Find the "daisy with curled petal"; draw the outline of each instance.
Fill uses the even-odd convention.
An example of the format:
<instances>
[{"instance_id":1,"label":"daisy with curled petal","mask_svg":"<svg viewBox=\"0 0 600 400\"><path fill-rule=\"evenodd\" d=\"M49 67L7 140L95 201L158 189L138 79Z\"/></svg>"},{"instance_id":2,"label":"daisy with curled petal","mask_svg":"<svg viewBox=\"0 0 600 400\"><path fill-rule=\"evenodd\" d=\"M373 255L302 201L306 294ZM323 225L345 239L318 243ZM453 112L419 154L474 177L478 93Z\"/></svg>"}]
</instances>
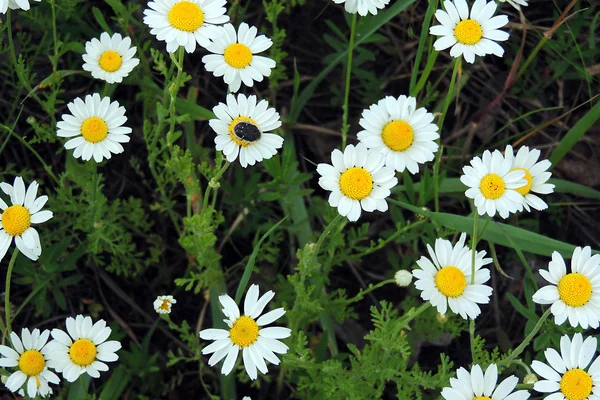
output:
<instances>
[{"instance_id":1,"label":"daisy with curled petal","mask_svg":"<svg viewBox=\"0 0 600 400\"><path fill-rule=\"evenodd\" d=\"M4 357L0 359L0 368L15 367L19 368L6 379L5 385L11 392L18 392L23 395L21 388L26 382L26 389L27 395L31 398L35 398L37 394L44 397L52 393L49 383L58 384L60 380L58 376L48 369L49 360L48 355L48 350L46 344L50 333L47 329L40 333L40 329L35 329L31 332L25 327L21 332L21 339L15 332L11 332L10 336L13 348L4 345L0 345L0 354Z\"/></svg>"},{"instance_id":2,"label":"daisy with curled petal","mask_svg":"<svg viewBox=\"0 0 600 400\"><path fill-rule=\"evenodd\" d=\"M172 306L172 305L177 303L177 302L173 297L172 295L165 295L161 296L158 296L156 300L154 301L153 305L156 312L160 314L170 314Z\"/></svg>"},{"instance_id":3,"label":"daisy with curled petal","mask_svg":"<svg viewBox=\"0 0 600 400\"><path fill-rule=\"evenodd\" d=\"M434 141L439 138L437 125L431 123L435 117L424 108L416 108L416 98L402 95L396 98L389 96L370 106L369 110L364 110L359 123L365 129L358 133L358 138L367 148L379 151L385 156L385 165L402 173L406 168L413 174L418 173L419 165L434 159L434 154L438 149L438 144Z\"/></svg>"},{"instance_id":4,"label":"daisy with curled petal","mask_svg":"<svg viewBox=\"0 0 600 400\"><path fill-rule=\"evenodd\" d=\"M5 14L9 8L13 10L17 9L21 9L26 11L30 9L30 1L28 0L0 0L0 14ZM34 1L41 2L41 0L40 0L36 0Z\"/></svg>"},{"instance_id":5,"label":"daisy with curled petal","mask_svg":"<svg viewBox=\"0 0 600 400\"><path fill-rule=\"evenodd\" d=\"M437 10L435 14L436 19L442 24L430 27L430 35L443 36L435 41L434 46L435 50L440 51L451 47L450 54L454 59L463 55L467 63L473 63L476 55L481 56L492 54L502 57L505 50L495 41L506 41L510 35L506 32L497 30L508 23L508 17L504 15L493 16L497 7L495 1L476 0L470 12L466 0L444 0L444 6L447 11Z\"/></svg>"},{"instance_id":6,"label":"daisy with curled petal","mask_svg":"<svg viewBox=\"0 0 600 400\"><path fill-rule=\"evenodd\" d=\"M580 326L585 329L589 327L598 328L600 324L600 255L591 256L591 248L588 246L583 248L579 247L575 248L571 262L571 273L567 273L566 265L562 256L556 251L552 253L552 260L548 266L548 270L539 269L540 276L552 284L540 288L533 296L533 302L540 304L552 304L551 311L555 318L555 323L560 326L568 319L572 327Z\"/></svg>"},{"instance_id":7,"label":"daisy with curled petal","mask_svg":"<svg viewBox=\"0 0 600 400\"><path fill-rule=\"evenodd\" d=\"M268 103L265 99L257 103L257 97L253 95L247 97L243 94L238 94L237 98L230 93L226 99L227 104L221 103L212 109L217 118L209 120L209 124L217 135L215 139L216 149L222 152L229 162L233 162L239 156L239 160L242 167L252 166L257 162L270 158L277 153L277 149L282 148L283 138L270 132L282 125L280 117L274 108L268 108Z\"/></svg>"},{"instance_id":8,"label":"daisy with curled petal","mask_svg":"<svg viewBox=\"0 0 600 400\"><path fill-rule=\"evenodd\" d=\"M167 51L173 53L181 46L185 47L186 52L191 53L196 50L196 43L205 48L210 45L210 39L215 39L218 35L217 25L229 22L229 17L226 13L225 6L228 0L155 0L148 3L149 8L144 10L144 23L151 28L150 34L156 35L158 40L167 42Z\"/></svg>"},{"instance_id":9,"label":"daisy with curled petal","mask_svg":"<svg viewBox=\"0 0 600 400\"><path fill-rule=\"evenodd\" d=\"M491 217L495 216L496 212L503 218L507 218L510 212L514 213L521 209L524 197L515 190L522 187L528 183L524 178L525 172L521 170L511 170L512 162L506 158L496 149L493 154L487 149L481 158L475 156L470 162L471 166L463 166L463 175L459 178L462 183L469 187L465 193L466 197L473 199L479 215L487 214Z\"/></svg>"},{"instance_id":10,"label":"daisy with curled petal","mask_svg":"<svg viewBox=\"0 0 600 400\"><path fill-rule=\"evenodd\" d=\"M77 315L76 319L71 317L66 319L67 333L59 329L53 329L51 333L54 340L48 344L48 356L51 362L51 367L62 374L67 381L73 382L81 375L86 373L93 378L100 378L100 371L108 371L108 367L104 362L112 362L118 359L117 351L121 348L121 343L117 341L106 341L111 333L111 328L107 327L105 321L101 320L93 324L90 316Z\"/></svg>"},{"instance_id":11,"label":"daisy with curled petal","mask_svg":"<svg viewBox=\"0 0 600 400\"><path fill-rule=\"evenodd\" d=\"M492 259L485 257L486 251L477 252L475 262L475 280L472 284L471 249L465 245L466 233L462 233L457 243L453 247L449 240L438 238L435 242L435 251L428 243L427 248L431 260L423 256L416 263L421 268L413 270L413 274L416 279L415 287L421 291L421 297L435 306L440 314L445 314L448 307L455 313L459 314L465 319L469 318L474 319L482 312L477 304L488 304L493 289L485 284L490 278L490 271L482 266L492 263Z\"/></svg>"},{"instance_id":12,"label":"daisy with curled petal","mask_svg":"<svg viewBox=\"0 0 600 400\"><path fill-rule=\"evenodd\" d=\"M383 9L387 4L388 6L390 0L333 0L335 4L340 4L345 3L345 9L347 13L353 14L357 13L362 16L365 16L369 13L376 15L379 9Z\"/></svg>"},{"instance_id":13,"label":"daisy with curled petal","mask_svg":"<svg viewBox=\"0 0 600 400\"><path fill-rule=\"evenodd\" d=\"M277 366L281 360L274 353L283 354L287 353L288 347L277 339L287 339L291 334L291 329L280 327L264 327L280 318L286 311L282 308L278 308L260 316L268 302L275 296L273 291L266 292L259 298L259 285L251 285L246 295L244 303L244 315L240 315L240 311L234 300L227 295L219 295L219 301L223 307L222 313L226 316L225 321L230 329L207 329L200 331L199 335L202 339L215 341L202 350L202 354L209 354L213 353L208 362L211 367L225 358L221 371L222 374L227 375L232 371L240 349L242 350L242 356L245 369L252 381L257 378L257 369L264 374L269 373L265 361L266 360Z\"/></svg>"},{"instance_id":14,"label":"daisy with curled petal","mask_svg":"<svg viewBox=\"0 0 600 400\"><path fill-rule=\"evenodd\" d=\"M496 364L490 364L484 374L481 367L478 364L473 366L470 373L462 367L457 370L457 378L450 378L450 388L444 387L441 393L442 397L447 400L525 400L530 397L530 393L525 390L514 391L519 381L517 377L513 375L503 380L500 384L496 385L498 377L498 370Z\"/></svg>"},{"instance_id":15,"label":"daisy with curled petal","mask_svg":"<svg viewBox=\"0 0 600 400\"><path fill-rule=\"evenodd\" d=\"M513 7L518 10L521 10L521 6L525 6L524 7L528 6L528 1L524 0L498 0L501 2L507 2Z\"/></svg>"},{"instance_id":16,"label":"daisy with curled petal","mask_svg":"<svg viewBox=\"0 0 600 400\"><path fill-rule=\"evenodd\" d=\"M6 202L0 198L0 262L8 250L13 238L17 247L25 256L34 261L38 259L41 254L42 250L38 232L31 225L45 222L53 217L52 211L46 210L41 210L47 201L49 196L44 195L36 198L39 185L35 180L30 184L26 192L24 183L22 177L16 177L12 186L6 182L0 183L0 189L9 196L12 205L8 206Z\"/></svg>"},{"instance_id":17,"label":"daisy with curled petal","mask_svg":"<svg viewBox=\"0 0 600 400\"><path fill-rule=\"evenodd\" d=\"M75 149L72 156L87 161L93 157L98 164L105 158L110 159L112 154L120 154L125 150L121 144L130 141L131 128L122 126L127 120L124 107L120 106L117 101L111 102L109 97L100 98L99 93L85 96L85 102L79 98L66 105L72 114L62 114L62 121L57 122L57 136L71 138L64 145L66 149Z\"/></svg>"},{"instance_id":18,"label":"daisy with curled petal","mask_svg":"<svg viewBox=\"0 0 600 400\"><path fill-rule=\"evenodd\" d=\"M529 147L524 146L519 149L516 155L514 155L512 146L508 145L505 151L505 157L511 161L511 171L518 170L522 170L525 174L524 178L527 182L524 186L514 189L524 197L522 205L529 212L531 207L537 210L544 210L549 207L542 199L532 193L546 194L553 193L555 185L546 183L551 176L551 172L546 171L551 167L551 162L547 160L538 161L541 152L537 149L529 150Z\"/></svg>"},{"instance_id":19,"label":"daisy with curled petal","mask_svg":"<svg viewBox=\"0 0 600 400\"><path fill-rule=\"evenodd\" d=\"M330 206L337 208L340 215L347 217L349 221L358 221L362 211L372 212L376 210L383 212L387 211L388 207L386 199L391 193L390 189L398 183L394 169L385 166L385 157L378 151L368 149L363 143L357 145L348 145L343 153L336 148L332 153L332 165L323 163L318 164L317 171L320 175L319 184L323 189L330 191L329 202Z\"/></svg>"},{"instance_id":20,"label":"daisy with curled petal","mask_svg":"<svg viewBox=\"0 0 600 400\"><path fill-rule=\"evenodd\" d=\"M237 33L232 24L227 24L219 28L220 34L206 49L214 54L205 55L202 60L207 70L217 77L223 76L224 82L229 85L229 90L234 93L239 90L242 82L248 87L252 87L254 82L262 82L264 77L270 76L271 70L277 65L271 58L255 55L268 49L272 46L272 40L263 35L257 36L257 27L249 27L247 23L241 23Z\"/></svg>"},{"instance_id":21,"label":"daisy with curled petal","mask_svg":"<svg viewBox=\"0 0 600 400\"><path fill-rule=\"evenodd\" d=\"M600 358L597 358L590 364L596 353L597 345L597 339L591 336L583 340L581 333L576 333L570 341L568 334L562 336L560 342L560 354L554 349L550 348L545 351L546 363L534 360L531 366L534 371L543 378L534 384L534 390L544 393L554 393L544 398L548 400L600 400Z\"/></svg>"},{"instance_id":22,"label":"daisy with curled petal","mask_svg":"<svg viewBox=\"0 0 600 400\"><path fill-rule=\"evenodd\" d=\"M85 62L82 67L85 71L89 71L94 78L104 80L109 83L120 83L124 77L127 77L132 70L139 64L140 60L134 57L137 47L131 47L131 39L128 37L122 38L121 34L116 33L111 37L108 33L104 32L100 35L100 40L94 38L90 41L86 42L86 53L82 57Z\"/></svg>"}]
</instances>

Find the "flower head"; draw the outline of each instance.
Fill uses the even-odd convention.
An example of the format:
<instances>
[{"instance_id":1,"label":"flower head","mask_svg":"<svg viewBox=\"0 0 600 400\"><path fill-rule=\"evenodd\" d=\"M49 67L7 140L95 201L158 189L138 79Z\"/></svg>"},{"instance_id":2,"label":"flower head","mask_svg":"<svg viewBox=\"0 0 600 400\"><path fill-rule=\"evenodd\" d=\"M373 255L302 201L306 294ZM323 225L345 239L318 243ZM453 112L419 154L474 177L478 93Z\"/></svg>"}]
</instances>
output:
<instances>
[{"instance_id":1,"label":"flower head","mask_svg":"<svg viewBox=\"0 0 600 400\"><path fill-rule=\"evenodd\" d=\"M170 314L171 310L173 304L177 303L177 302L173 297L172 295L164 295L162 296L158 296L156 300L154 301L153 305L156 312L160 314Z\"/></svg>"},{"instance_id":2,"label":"flower head","mask_svg":"<svg viewBox=\"0 0 600 400\"><path fill-rule=\"evenodd\" d=\"M351 14L355 14L358 12L360 16L365 16L369 13L376 15L380 9L383 9L387 4L388 6L390 0L333 0L335 4L340 4L345 3L345 11Z\"/></svg>"},{"instance_id":3,"label":"flower head","mask_svg":"<svg viewBox=\"0 0 600 400\"><path fill-rule=\"evenodd\" d=\"M85 70L90 72L94 78L104 80L109 83L120 83L124 77L127 77L132 70L139 64L140 60L134 57L137 47L131 47L131 39L128 37L122 38L121 34L116 33L111 37L108 33L104 32L100 35L100 40L94 38L86 43L86 53L82 57L85 62L82 67Z\"/></svg>"},{"instance_id":4,"label":"flower head","mask_svg":"<svg viewBox=\"0 0 600 400\"><path fill-rule=\"evenodd\" d=\"M167 51L173 53L181 46L185 47L186 52L191 53L196 50L196 43L205 48L210 47L210 39L215 39L219 33L215 26L229 21L229 17L226 13L225 5L228 0L155 0L148 3L149 8L144 10L144 23L151 28L150 34L156 35L158 40L167 41Z\"/></svg>"},{"instance_id":5,"label":"flower head","mask_svg":"<svg viewBox=\"0 0 600 400\"><path fill-rule=\"evenodd\" d=\"M447 11L437 10L435 14L436 19L442 24L430 27L430 35L443 36L435 41L434 48L439 51L452 47L450 51L451 56L457 58L463 55L467 63L473 63L476 55L481 56L492 54L502 57L505 50L495 41L504 41L508 39L509 33L497 29L508 23L508 17L504 15L493 16L497 7L495 1L476 0L470 12L466 0L444 0L444 6Z\"/></svg>"},{"instance_id":6,"label":"flower head","mask_svg":"<svg viewBox=\"0 0 600 400\"><path fill-rule=\"evenodd\" d=\"M106 97L101 99L99 93L85 96L85 101L79 98L66 105L72 114L62 114L62 120L57 123L57 136L71 138L64 145L66 149L75 149L72 156L88 161L93 157L98 164L105 158L110 160L111 154L120 154L125 150L121 144L130 141L131 128L122 126L127 120L124 107L120 106L118 102L110 102L110 98Z\"/></svg>"},{"instance_id":7,"label":"flower head","mask_svg":"<svg viewBox=\"0 0 600 400\"><path fill-rule=\"evenodd\" d=\"M417 280L414 286L421 291L421 297L436 307L439 313L445 314L449 305L452 311L460 315L465 319L470 318L475 319L481 312L478 304L489 304L489 298L492 292L492 288L484 284L490 279L490 270L481 267L492 262L490 258L484 258L487 252L481 251L476 254L475 265L475 280L472 284L472 268L471 261L472 253L468 246L465 246L466 234L462 233L458 242L453 247L449 240L438 238L435 242L435 251L428 243L427 248L431 260L423 256L416 263L421 269L413 269L413 274Z\"/></svg>"},{"instance_id":8,"label":"flower head","mask_svg":"<svg viewBox=\"0 0 600 400\"><path fill-rule=\"evenodd\" d=\"M491 218L498 212L502 218L507 218L510 212L514 213L522 209L523 197L517 190L527 184L524 170L511 170L512 160L506 159L497 149L492 153L487 149L481 158L475 156L470 162L471 166L463 167L463 174L460 178L461 182L470 188L465 193L466 197L473 199L479 215L488 214Z\"/></svg>"},{"instance_id":9,"label":"flower head","mask_svg":"<svg viewBox=\"0 0 600 400\"><path fill-rule=\"evenodd\" d=\"M498 372L496 364L490 364L486 370L484 375L483 371L479 365L474 365L470 372L462 367L457 370L457 378L450 378L450 388L444 387L441 393L442 397L447 400L455 400L459 399L464 400L527 400L530 396L529 392L525 390L514 391L518 382L518 378L513 375L505 379L497 386Z\"/></svg>"},{"instance_id":10,"label":"flower head","mask_svg":"<svg viewBox=\"0 0 600 400\"><path fill-rule=\"evenodd\" d=\"M546 183L551 176L551 172L547 172L551 165L550 160L544 160L538 161L541 152L537 149L529 150L529 147L524 146L519 149L515 157L512 146L508 145L505 151L505 157L511 161L511 171L518 170L522 170L525 174L524 178L527 183L515 190L525 197L522 206L529 212L531 207L537 210L544 210L549 207L544 201L533 193L548 194L553 192L555 185Z\"/></svg>"},{"instance_id":11,"label":"flower head","mask_svg":"<svg viewBox=\"0 0 600 400\"><path fill-rule=\"evenodd\" d=\"M330 206L337 207L339 214L346 217L351 221L357 221L361 214L362 210L369 212L376 210L383 212L387 211L388 205L385 199L391 194L390 189L398 183L394 169L384 166L386 160L381 152L374 150L369 150L364 144L348 145L343 153L336 148L331 154L332 164L319 163L317 171L321 176L318 183L323 189L331 191L329 198Z\"/></svg>"},{"instance_id":12,"label":"flower head","mask_svg":"<svg viewBox=\"0 0 600 400\"><path fill-rule=\"evenodd\" d=\"M221 103L212 109L217 118L209 120L209 125L218 134L215 138L216 149L223 152L228 161L232 162L239 156L240 163L244 168L271 157L277 153L277 149L282 148L283 138L270 132L281 126L279 114L274 108L268 108L268 103L265 99L257 103L257 98L253 95L247 97L243 94L237 94L237 101L235 95L229 94L226 100L227 104Z\"/></svg>"},{"instance_id":13,"label":"flower head","mask_svg":"<svg viewBox=\"0 0 600 400\"><path fill-rule=\"evenodd\" d=\"M386 166L402 173L406 168L413 174L417 173L419 169L418 163L423 163L434 160L434 154L438 149L438 144L434 141L439 137L437 125L431 123L435 117L424 108L416 108L416 98L402 95L396 98L389 96L370 106L369 110L364 110L359 123L365 129L357 134L358 138L367 148L377 150L384 154Z\"/></svg>"},{"instance_id":14,"label":"flower head","mask_svg":"<svg viewBox=\"0 0 600 400\"><path fill-rule=\"evenodd\" d=\"M270 48L273 42L264 35L257 36L257 27L249 27L247 23L241 23L237 32L231 23L218 28L220 33L207 48L212 54L206 55L202 59L208 72L212 72L217 77L223 76L224 82L229 85L230 92L238 92L242 82L248 87L253 87L254 81L262 82L263 78L271 75L271 69L277 65L271 58L255 55Z\"/></svg>"},{"instance_id":15,"label":"flower head","mask_svg":"<svg viewBox=\"0 0 600 400\"><path fill-rule=\"evenodd\" d=\"M219 301L223 307L222 313L226 316L225 322L230 329L204 329L199 334L201 339L215 341L202 350L202 354L209 354L213 353L208 362L211 367L224 358L226 358L220 372L227 376L232 370L241 348L243 361L246 371L252 380L257 379L257 369L264 374L269 373L265 361L278 365L280 361L274 353L283 354L287 353L288 347L277 339L286 339L291 333L290 328L276 327L263 327L279 319L286 311L280 307L261 316L265 307L274 296L274 291L268 291L259 298L259 290L258 285L251 285L246 295L244 303L244 315L240 315L240 311L234 300L227 295L219 295Z\"/></svg>"},{"instance_id":16,"label":"flower head","mask_svg":"<svg viewBox=\"0 0 600 400\"><path fill-rule=\"evenodd\" d=\"M47 201L49 196L44 195L36 198L39 185L34 180L29 186L26 192L24 183L22 177L16 177L12 186L6 182L0 183L0 189L9 196L12 204L10 207L0 197L0 261L5 256L11 243L13 238L17 247L25 256L34 261L38 259L42 251L38 232L31 225L45 222L53 217L53 213L48 210L41 210Z\"/></svg>"},{"instance_id":17,"label":"flower head","mask_svg":"<svg viewBox=\"0 0 600 400\"><path fill-rule=\"evenodd\" d=\"M600 358L597 358L590 364L596 353L597 345L597 339L591 336L583 340L582 334L578 333L573 336L572 342L567 335L562 336L560 342L560 355L554 348L547 349L544 353L548 364L536 360L532 362L531 368L544 379L534 383L534 390L544 393L555 393L544 398L555 400L593 400L600 397Z\"/></svg>"},{"instance_id":18,"label":"flower head","mask_svg":"<svg viewBox=\"0 0 600 400\"><path fill-rule=\"evenodd\" d=\"M100 378L100 371L108 371L108 367L104 362L112 362L118 359L117 351L121 348L121 343L117 341L106 341L111 333L111 328L107 327L105 321L101 320L93 324L91 317L79 315L75 318L70 317L66 319L67 333L59 329L53 329L51 333L54 340L48 344L48 355L53 367L57 372L62 373L64 378L69 382L73 382L81 375L86 373L93 378Z\"/></svg>"},{"instance_id":19,"label":"flower head","mask_svg":"<svg viewBox=\"0 0 600 400\"><path fill-rule=\"evenodd\" d=\"M395 273L394 278L394 279L396 283L399 287L405 287L409 286L412 280L412 273L406 270L400 270Z\"/></svg>"},{"instance_id":20,"label":"flower head","mask_svg":"<svg viewBox=\"0 0 600 400\"><path fill-rule=\"evenodd\" d=\"M567 273L566 265L562 256L556 250L552 255L552 260L548 266L548 270L539 269L540 275L551 284L540 288L533 296L533 302L540 304L552 304L551 311L555 318L555 323L560 326L568 319L572 327L580 326L585 329L589 327L598 328L600 324L600 254L592 256L590 246L583 248L579 247L575 248L571 262L571 272Z\"/></svg>"},{"instance_id":21,"label":"flower head","mask_svg":"<svg viewBox=\"0 0 600 400\"><path fill-rule=\"evenodd\" d=\"M4 357L0 359L0 368L17 367L17 370L9 376L5 384L8 389L13 392L18 392L26 382L27 395L31 398L35 398L37 394L44 397L52 393L49 383L58 384L60 380L58 376L48 369L49 360L48 355L48 347L46 344L50 333L47 329L40 333L40 329L35 329L31 332L25 327L21 332L21 339L16 333L11 332L10 336L13 348L4 345L0 345L0 354Z\"/></svg>"},{"instance_id":22,"label":"flower head","mask_svg":"<svg viewBox=\"0 0 600 400\"><path fill-rule=\"evenodd\" d=\"M0 14L5 14L9 8L13 10L17 9L21 9L26 11L30 9L30 0L0 0ZM36 0L34 1L41 2L41 0L40 0Z\"/></svg>"}]
</instances>

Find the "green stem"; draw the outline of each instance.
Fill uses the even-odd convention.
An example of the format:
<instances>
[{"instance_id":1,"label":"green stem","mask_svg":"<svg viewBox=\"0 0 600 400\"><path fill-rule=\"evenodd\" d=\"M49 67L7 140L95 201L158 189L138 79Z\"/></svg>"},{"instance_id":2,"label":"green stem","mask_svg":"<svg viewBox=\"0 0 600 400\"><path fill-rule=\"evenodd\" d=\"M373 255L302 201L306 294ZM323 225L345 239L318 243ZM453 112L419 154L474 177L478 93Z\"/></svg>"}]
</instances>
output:
<instances>
[{"instance_id":1,"label":"green stem","mask_svg":"<svg viewBox=\"0 0 600 400\"><path fill-rule=\"evenodd\" d=\"M51 0L50 2L51 6L52 20L53 30L53 39L54 55L51 59L54 73L57 71L58 49L57 31L56 26L56 19L55 0Z\"/></svg>"},{"instance_id":2,"label":"green stem","mask_svg":"<svg viewBox=\"0 0 600 400\"><path fill-rule=\"evenodd\" d=\"M174 82L172 82L169 89L170 97L169 113L170 115L170 126L169 130L167 134L167 146L170 147L173 143L173 137L175 130L176 99L181 85L180 81L183 71L183 65L184 47L179 46L177 54L177 59L173 53L169 53L172 61L177 68L177 74Z\"/></svg>"},{"instance_id":3,"label":"green stem","mask_svg":"<svg viewBox=\"0 0 600 400\"><path fill-rule=\"evenodd\" d=\"M431 302L425 302L420 306L416 309L412 308L401 318L405 324L411 321L417 317L425 311L431 306Z\"/></svg>"},{"instance_id":4,"label":"green stem","mask_svg":"<svg viewBox=\"0 0 600 400\"><path fill-rule=\"evenodd\" d=\"M93 228L96 222L96 195L98 183L98 178L97 163L94 162L92 177L92 202L91 206L92 210L92 226Z\"/></svg>"},{"instance_id":5,"label":"green stem","mask_svg":"<svg viewBox=\"0 0 600 400\"><path fill-rule=\"evenodd\" d=\"M342 108L343 110L342 131L341 129L342 137L342 149L346 148L347 136L349 129L348 121L349 107L349 99L351 79L353 52L355 38L355 34L357 21L357 13L354 13L352 19L350 36L349 41L348 55L346 73L345 86L344 103Z\"/></svg>"},{"instance_id":6,"label":"green stem","mask_svg":"<svg viewBox=\"0 0 600 400\"><path fill-rule=\"evenodd\" d=\"M475 281L476 263L476 255L477 251L476 249L477 243L478 229L479 225L478 220L479 215L476 209L474 215L474 219L472 239L471 260L472 263L471 268L471 285L474 285ZM475 351L474 347L475 335L475 323L474 319L471 319L469 325L470 344L473 363L475 363Z\"/></svg>"},{"instance_id":7,"label":"green stem","mask_svg":"<svg viewBox=\"0 0 600 400\"><path fill-rule=\"evenodd\" d=\"M5 309L6 331L6 335L8 335L12 332L10 310L11 310L10 303L10 289L11 277L14 265L17 257L19 253L18 249L15 247L11 258L9 264L6 277L5 288Z\"/></svg>"},{"instance_id":8,"label":"green stem","mask_svg":"<svg viewBox=\"0 0 600 400\"><path fill-rule=\"evenodd\" d=\"M525 348L530 343L541 328L543 324L550 314L551 312L551 308L548 308L540 318L532 330L529 334L520 345L511 352L510 355L497 363L497 367L508 365L515 359L520 355Z\"/></svg>"},{"instance_id":9,"label":"green stem","mask_svg":"<svg viewBox=\"0 0 600 400\"><path fill-rule=\"evenodd\" d=\"M313 260L317 255L321 246L322 246L323 242L325 239L331 232L336 225L341 221L343 217L339 214L337 214L335 218L331 221L322 233L319 238L315 246L315 248L313 254Z\"/></svg>"},{"instance_id":10,"label":"green stem","mask_svg":"<svg viewBox=\"0 0 600 400\"><path fill-rule=\"evenodd\" d=\"M219 170L211 179L208 184L205 192L203 200L203 204L201 214L207 209L210 195L210 191L214 188L216 193L216 189L221 185L218 182L221 177L225 172L231 164L228 160Z\"/></svg>"},{"instance_id":11,"label":"green stem","mask_svg":"<svg viewBox=\"0 0 600 400\"><path fill-rule=\"evenodd\" d=\"M11 10L10 7L7 11L6 17L6 21L8 33L9 51L11 59L13 63L13 66L18 77L18 75L17 69L18 65L16 55L14 47L13 36L12 32L11 19Z\"/></svg>"},{"instance_id":12,"label":"green stem","mask_svg":"<svg viewBox=\"0 0 600 400\"><path fill-rule=\"evenodd\" d=\"M391 283L395 283L395 279L390 279L377 283L379 284L372 285L365 289L359 293L354 297L348 300L347 303L350 304L359 301L363 299L365 295L383 286Z\"/></svg>"},{"instance_id":13,"label":"green stem","mask_svg":"<svg viewBox=\"0 0 600 400\"><path fill-rule=\"evenodd\" d=\"M411 76L409 88L410 96L416 97L420 90L416 87L419 70L423 53L424 53L426 41L432 37L429 33L429 27L434 14L438 6L438 0L433 1L429 1L428 7L423 22L417 50L415 58L415 62ZM429 66L429 58L420 80L426 80L430 73L433 65ZM430 48L430 57L436 51Z\"/></svg>"}]
</instances>

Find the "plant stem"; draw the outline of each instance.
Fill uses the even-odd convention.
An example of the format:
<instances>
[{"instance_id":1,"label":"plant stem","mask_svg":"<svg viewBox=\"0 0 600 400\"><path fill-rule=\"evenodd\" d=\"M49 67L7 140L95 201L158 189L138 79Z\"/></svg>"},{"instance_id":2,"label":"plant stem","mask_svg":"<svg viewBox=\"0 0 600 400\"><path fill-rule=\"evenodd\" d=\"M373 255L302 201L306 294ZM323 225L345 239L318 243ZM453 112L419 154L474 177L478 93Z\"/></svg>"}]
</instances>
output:
<instances>
[{"instance_id":1,"label":"plant stem","mask_svg":"<svg viewBox=\"0 0 600 400\"><path fill-rule=\"evenodd\" d=\"M51 56L52 67L53 65L53 70L54 74L57 70L58 52L57 28L56 30L56 19L55 0L50 0L52 17L53 33L53 40L54 54L52 58Z\"/></svg>"},{"instance_id":2,"label":"plant stem","mask_svg":"<svg viewBox=\"0 0 600 400\"><path fill-rule=\"evenodd\" d=\"M477 243L478 229L479 225L478 220L479 215L476 209L474 215L474 219L472 239L471 260L472 263L471 268L471 285L474 285L475 281L475 275L476 255L477 251L476 249ZM475 335L475 323L474 319L471 319L469 325L469 330L471 351L473 363L475 363L475 351L474 347Z\"/></svg>"},{"instance_id":3,"label":"plant stem","mask_svg":"<svg viewBox=\"0 0 600 400\"><path fill-rule=\"evenodd\" d=\"M541 328L541 327L550 314L551 312L551 308L548 308L540 318L532 330L529 334L519 346L513 350L509 356L502 360L497 363L497 367L508 365L515 359L520 355L525 348L531 341Z\"/></svg>"},{"instance_id":4,"label":"plant stem","mask_svg":"<svg viewBox=\"0 0 600 400\"><path fill-rule=\"evenodd\" d=\"M407 323L411 321L417 317L425 311L431 306L431 302L426 302L422 304L422 305L415 309L414 308L409 310L401 319L403 319L403 322Z\"/></svg>"},{"instance_id":5,"label":"plant stem","mask_svg":"<svg viewBox=\"0 0 600 400\"><path fill-rule=\"evenodd\" d=\"M173 142L172 138L174 134L175 128L176 99L181 85L180 81L183 70L183 65L184 47L180 46L177 52L177 57L175 57L174 53L169 53L172 61L177 67L177 74L175 80L171 84L169 88L170 98L169 112L170 116L170 126L169 130L167 134L167 145L168 147L172 146Z\"/></svg>"},{"instance_id":6,"label":"plant stem","mask_svg":"<svg viewBox=\"0 0 600 400\"><path fill-rule=\"evenodd\" d=\"M11 258L9 264L6 277L5 288L5 309L6 331L6 335L9 335L12 331L11 325L10 306L10 289L11 277L14 265L19 252L18 248L15 247Z\"/></svg>"},{"instance_id":7,"label":"plant stem","mask_svg":"<svg viewBox=\"0 0 600 400\"><path fill-rule=\"evenodd\" d=\"M350 304L359 301L364 298L365 295L383 286L391 283L395 283L395 279L389 279L380 282L374 285L372 285L367 288L363 290L354 297L348 300L348 304Z\"/></svg>"},{"instance_id":8,"label":"plant stem","mask_svg":"<svg viewBox=\"0 0 600 400\"><path fill-rule=\"evenodd\" d=\"M331 221L322 233L319 238L315 246L314 252L313 255L313 259L317 257L320 247L321 247L324 240L331 232L336 225L341 221L343 217L339 214L337 214L335 218Z\"/></svg>"},{"instance_id":9,"label":"plant stem","mask_svg":"<svg viewBox=\"0 0 600 400\"><path fill-rule=\"evenodd\" d=\"M208 184L205 192L203 200L203 204L201 214L204 213L207 208L211 189L214 188L216 193L216 189L220 186L218 181L228 168L232 164L228 161L227 160L223 166L220 169L211 179Z\"/></svg>"},{"instance_id":10,"label":"plant stem","mask_svg":"<svg viewBox=\"0 0 600 400\"><path fill-rule=\"evenodd\" d=\"M349 107L349 99L351 79L353 52L355 38L355 34L357 21L357 13L354 13L352 17L351 29L349 41L348 55L346 72L345 89L343 109L342 130L341 129L342 137L342 149L346 148L347 136L349 129L348 121Z\"/></svg>"}]
</instances>

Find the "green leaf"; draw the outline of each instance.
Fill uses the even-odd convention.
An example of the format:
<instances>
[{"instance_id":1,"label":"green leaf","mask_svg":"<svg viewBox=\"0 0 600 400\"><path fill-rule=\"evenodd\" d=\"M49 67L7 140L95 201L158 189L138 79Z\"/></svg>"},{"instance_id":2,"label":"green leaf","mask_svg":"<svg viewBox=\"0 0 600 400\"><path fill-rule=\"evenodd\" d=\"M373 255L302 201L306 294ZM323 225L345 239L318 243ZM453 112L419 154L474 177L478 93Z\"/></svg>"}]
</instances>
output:
<instances>
[{"instance_id":1,"label":"green leaf","mask_svg":"<svg viewBox=\"0 0 600 400\"><path fill-rule=\"evenodd\" d=\"M108 25L102 14L102 13L97 7L93 7L92 10L93 14L101 28L110 35L112 36L112 31Z\"/></svg>"},{"instance_id":2,"label":"green leaf","mask_svg":"<svg viewBox=\"0 0 600 400\"><path fill-rule=\"evenodd\" d=\"M118 366L115 370L100 395L99 400L118 400L128 384L133 375L122 366Z\"/></svg>"},{"instance_id":3,"label":"green leaf","mask_svg":"<svg viewBox=\"0 0 600 400\"><path fill-rule=\"evenodd\" d=\"M67 400L81 400L87 398L88 393L88 389L91 379L91 377L87 374L80 375L80 377L70 385L69 391L68 395Z\"/></svg>"}]
</instances>

